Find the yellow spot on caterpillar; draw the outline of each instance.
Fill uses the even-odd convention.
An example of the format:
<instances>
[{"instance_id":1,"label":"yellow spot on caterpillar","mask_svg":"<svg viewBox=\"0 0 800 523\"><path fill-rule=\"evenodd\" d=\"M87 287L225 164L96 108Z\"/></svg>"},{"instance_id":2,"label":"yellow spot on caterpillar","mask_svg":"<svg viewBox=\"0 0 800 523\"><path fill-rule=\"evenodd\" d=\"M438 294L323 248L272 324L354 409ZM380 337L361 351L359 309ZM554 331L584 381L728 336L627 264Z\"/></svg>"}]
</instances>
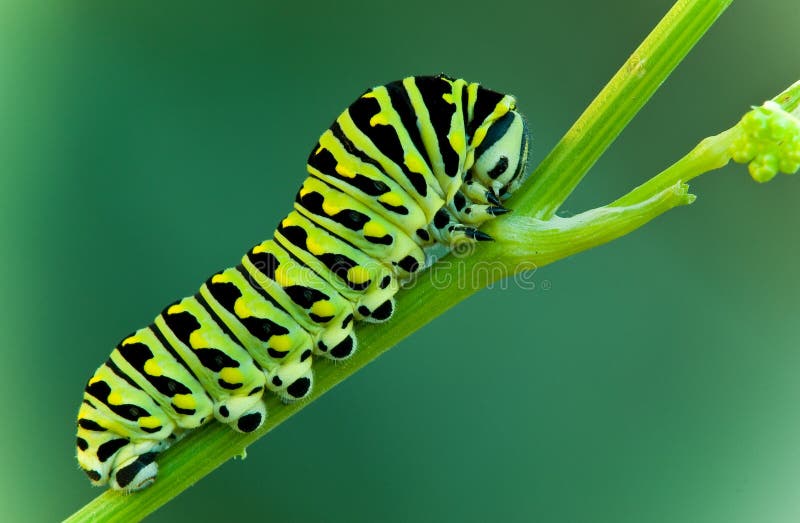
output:
<instances>
[{"instance_id":1,"label":"yellow spot on caterpillar","mask_svg":"<svg viewBox=\"0 0 800 523\"><path fill-rule=\"evenodd\" d=\"M117 392L112 392L108 395L107 400L110 405L121 405L124 401L124 400L121 395Z\"/></svg>"},{"instance_id":2,"label":"yellow spot on caterpillar","mask_svg":"<svg viewBox=\"0 0 800 523\"><path fill-rule=\"evenodd\" d=\"M234 312L237 317L242 318L246 318L251 316L251 312L247 306L246 302L241 297L235 301L234 306Z\"/></svg>"},{"instance_id":3,"label":"yellow spot on caterpillar","mask_svg":"<svg viewBox=\"0 0 800 523\"><path fill-rule=\"evenodd\" d=\"M103 380L98 376L94 376L89 380L89 384L91 385Z\"/></svg>"},{"instance_id":4,"label":"yellow spot on caterpillar","mask_svg":"<svg viewBox=\"0 0 800 523\"><path fill-rule=\"evenodd\" d=\"M312 234L307 237L306 241L306 245L309 252L314 255L320 255L325 252L325 248L321 244L315 237L316 236Z\"/></svg>"},{"instance_id":5,"label":"yellow spot on caterpillar","mask_svg":"<svg viewBox=\"0 0 800 523\"><path fill-rule=\"evenodd\" d=\"M288 351L291 347L291 338L287 335L273 335L269 340L269 345L274 349L278 351L283 352Z\"/></svg>"},{"instance_id":6,"label":"yellow spot on caterpillar","mask_svg":"<svg viewBox=\"0 0 800 523\"><path fill-rule=\"evenodd\" d=\"M269 240L267 240L252 249L254 253L259 254L257 253L262 253L267 252L267 247Z\"/></svg>"},{"instance_id":7,"label":"yellow spot on caterpillar","mask_svg":"<svg viewBox=\"0 0 800 523\"><path fill-rule=\"evenodd\" d=\"M379 197L379 201L381 201L391 206L396 207L402 205L403 201L401 196L398 194L393 192L389 192Z\"/></svg>"},{"instance_id":8,"label":"yellow spot on caterpillar","mask_svg":"<svg viewBox=\"0 0 800 523\"><path fill-rule=\"evenodd\" d=\"M451 93L444 93L442 96L443 99L449 104L453 104L454 102L453 94Z\"/></svg>"},{"instance_id":9,"label":"yellow spot on caterpillar","mask_svg":"<svg viewBox=\"0 0 800 523\"><path fill-rule=\"evenodd\" d=\"M174 304L168 308L167 313L171 315L179 313L184 311L184 309L181 304Z\"/></svg>"},{"instance_id":10,"label":"yellow spot on caterpillar","mask_svg":"<svg viewBox=\"0 0 800 523\"><path fill-rule=\"evenodd\" d=\"M458 152L464 150L465 146L465 137L463 131L458 130L450 133L448 137L450 142L451 147Z\"/></svg>"},{"instance_id":11,"label":"yellow spot on caterpillar","mask_svg":"<svg viewBox=\"0 0 800 523\"><path fill-rule=\"evenodd\" d=\"M276 282L283 287L287 287L292 285L292 281L284 265L280 265L274 272L274 277Z\"/></svg>"},{"instance_id":12,"label":"yellow spot on caterpillar","mask_svg":"<svg viewBox=\"0 0 800 523\"><path fill-rule=\"evenodd\" d=\"M223 283L230 282L231 280L228 276L227 274L223 273L221 274L215 274L212 278L212 283Z\"/></svg>"},{"instance_id":13,"label":"yellow spot on caterpillar","mask_svg":"<svg viewBox=\"0 0 800 523\"><path fill-rule=\"evenodd\" d=\"M362 98L375 98L375 94L374 91L369 91L362 95Z\"/></svg>"},{"instance_id":14,"label":"yellow spot on caterpillar","mask_svg":"<svg viewBox=\"0 0 800 523\"><path fill-rule=\"evenodd\" d=\"M355 284L362 284L370 280L370 276L369 271L365 268L360 266L356 266L349 269L347 275L349 281Z\"/></svg>"},{"instance_id":15,"label":"yellow spot on caterpillar","mask_svg":"<svg viewBox=\"0 0 800 523\"><path fill-rule=\"evenodd\" d=\"M488 118L489 118L493 121L495 121L507 113L513 105L513 100L507 96L499 103L498 103Z\"/></svg>"},{"instance_id":16,"label":"yellow spot on caterpillar","mask_svg":"<svg viewBox=\"0 0 800 523\"><path fill-rule=\"evenodd\" d=\"M196 400L192 395L188 394L176 394L172 399L173 405L181 409L196 409Z\"/></svg>"},{"instance_id":17,"label":"yellow spot on caterpillar","mask_svg":"<svg viewBox=\"0 0 800 523\"><path fill-rule=\"evenodd\" d=\"M219 374L220 378L225 381L232 384L241 383L245 380L242 373L239 369L230 367L226 367L221 370Z\"/></svg>"},{"instance_id":18,"label":"yellow spot on caterpillar","mask_svg":"<svg viewBox=\"0 0 800 523\"><path fill-rule=\"evenodd\" d=\"M364 225L363 229L364 235L377 238L383 237L386 233L386 229L378 223L374 221L369 221Z\"/></svg>"},{"instance_id":19,"label":"yellow spot on caterpillar","mask_svg":"<svg viewBox=\"0 0 800 523\"><path fill-rule=\"evenodd\" d=\"M344 177L349 178L355 178L355 173L350 169L346 166L338 162L335 169L338 174Z\"/></svg>"},{"instance_id":20,"label":"yellow spot on caterpillar","mask_svg":"<svg viewBox=\"0 0 800 523\"><path fill-rule=\"evenodd\" d=\"M479 127L476 131L472 141L472 147L476 147L480 145L484 139L488 130L487 127Z\"/></svg>"},{"instance_id":21,"label":"yellow spot on caterpillar","mask_svg":"<svg viewBox=\"0 0 800 523\"><path fill-rule=\"evenodd\" d=\"M137 334L134 334L123 340L122 345L126 345L136 343L140 341L141 341L141 337Z\"/></svg>"},{"instance_id":22,"label":"yellow spot on caterpillar","mask_svg":"<svg viewBox=\"0 0 800 523\"><path fill-rule=\"evenodd\" d=\"M389 125L389 120L385 113L381 112L373 116L370 120L370 126L374 127L378 125Z\"/></svg>"},{"instance_id":23,"label":"yellow spot on caterpillar","mask_svg":"<svg viewBox=\"0 0 800 523\"><path fill-rule=\"evenodd\" d=\"M469 107L469 119L471 120L473 116L474 106L475 102L477 98L478 84L476 83L470 83L467 88L468 93Z\"/></svg>"},{"instance_id":24,"label":"yellow spot on caterpillar","mask_svg":"<svg viewBox=\"0 0 800 523\"><path fill-rule=\"evenodd\" d=\"M140 427L145 428L152 429L157 428L161 426L160 421L154 416L149 416L145 417L139 418L138 422Z\"/></svg>"},{"instance_id":25,"label":"yellow spot on caterpillar","mask_svg":"<svg viewBox=\"0 0 800 523\"><path fill-rule=\"evenodd\" d=\"M406 165L411 171L419 173L425 173L425 163L419 155L413 154L405 154L404 161Z\"/></svg>"},{"instance_id":26,"label":"yellow spot on caterpillar","mask_svg":"<svg viewBox=\"0 0 800 523\"><path fill-rule=\"evenodd\" d=\"M334 316L335 314L335 308L333 304L329 301L321 300L314 303L311 308L310 311L314 314L321 317Z\"/></svg>"},{"instance_id":27,"label":"yellow spot on caterpillar","mask_svg":"<svg viewBox=\"0 0 800 523\"><path fill-rule=\"evenodd\" d=\"M189 339L189 344L192 349L202 349L208 346L207 338L202 334L200 330L195 330L190 334Z\"/></svg>"},{"instance_id":28,"label":"yellow spot on caterpillar","mask_svg":"<svg viewBox=\"0 0 800 523\"><path fill-rule=\"evenodd\" d=\"M339 206L334 203L332 203L330 198L323 199L322 209L327 215L332 216L336 214L342 210L340 206Z\"/></svg>"},{"instance_id":29,"label":"yellow spot on caterpillar","mask_svg":"<svg viewBox=\"0 0 800 523\"><path fill-rule=\"evenodd\" d=\"M144 366L144 370L148 375L157 377L162 375L163 371L160 366L156 363L155 359L151 358L145 362Z\"/></svg>"}]
</instances>

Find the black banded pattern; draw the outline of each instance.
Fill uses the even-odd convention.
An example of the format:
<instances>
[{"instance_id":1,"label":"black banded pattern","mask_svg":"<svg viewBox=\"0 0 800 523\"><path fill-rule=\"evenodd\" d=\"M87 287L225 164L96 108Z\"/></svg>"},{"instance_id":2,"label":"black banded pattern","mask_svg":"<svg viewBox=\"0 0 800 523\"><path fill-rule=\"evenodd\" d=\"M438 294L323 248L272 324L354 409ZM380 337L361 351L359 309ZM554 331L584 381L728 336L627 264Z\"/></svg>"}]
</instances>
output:
<instances>
[{"instance_id":1,"label":"black banded pattern","mask_svg":"<svg viewBox=\"0 0 800 523\"><path fill-rule=\"evenodd\" d=\"M499 201L523 181L528 145L527 129L513 98L462 80L441 75L411 77L367 90L343 112L322 135L307 160L308 176L294 199L294 207L280 223L271 238L253 247L236 266L212 274L194 295L171 303L147 326L124 338L87 383L78 416L76 446L79 465L94 484L135 492L156 480L156 456L186 432L215 419L243 433L261 427L267 414L263 397L266 390L289 402L307 397L313 391L313 359L342 360L358 349L354 329L356 321L385 322L391 317L400 283L427 265L431 246L492 239L477 227L505 211Z\"/></svg>"}]
</instances>

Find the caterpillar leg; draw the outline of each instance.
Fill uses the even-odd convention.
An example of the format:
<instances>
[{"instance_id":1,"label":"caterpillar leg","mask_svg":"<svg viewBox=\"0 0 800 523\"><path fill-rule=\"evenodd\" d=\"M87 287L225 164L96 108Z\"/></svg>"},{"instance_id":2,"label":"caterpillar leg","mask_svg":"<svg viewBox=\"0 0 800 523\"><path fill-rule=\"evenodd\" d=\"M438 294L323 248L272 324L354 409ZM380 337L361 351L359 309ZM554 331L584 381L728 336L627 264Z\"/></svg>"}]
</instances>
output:
<instances>
[{"instance_id":1,"label":"caterpillar leg","mask_svg":"<svg viewBox=\"0 0 800 523\"><path fill-rule=\"evenodd\" d=\"M283 381L279 379L273 378L271 390L280 397L283 403L289 403L303 399L309 395L313 388L313 373L311 369L305 370L305 372L289 381Z\"/></svg>"},{"instance_id":2,"label":"caterpillar leg","mask_svg":"<svg viewBox=\"0 0 800 523\"><path fill-rule=\"evenodd\" d=\"M362 318L362 320L371 323L382 323L388 320L392 316L395 309L395 302L394 298L389 298L372 310L370 315Z\"/></svg>"},{"instance_id":3,"label":"caterpillar leg","mask_svg":"<svg viewBox=\"0 0 800 523\"><path fill-rule=\"evenodd\" d=\"M438 211L429 227L431 234L440 242L451 247L458 242L469 241L492 241L491 236L477 229L484 223L511 211L500 204L500 199L496 192L494 187L489 188L481 183L469 177L464 182L449 204Z\"/></svg>"},{"instance_id":4,"label":"caterpillar leg","mask_svg":"<svg viewBox=\"0 0 800 523\"><path fill-rule=\"evenodd\" d=\"M214 415L217 420L221 422L229 425L235 430L242 432L251 432L261 426L266 418L266 408L264 403L261 399L263 388L259 391L255 392L252 396L231 396L215 404L214 409Z\"/></svg>"},{"instance_id":5,"label":"caterpillar leg","mask_svg":"<svg viewBox=\"0 0 800 523\"><path fill-rule=\"evenodd\" d=\"M471 201L465 196L463 192L459 191L455 195L453 200L449 208L450 212L460 224L479 226L487 221L504 214L508 213L510 209L497 205Z\"/></svg>"},{"instance_id":6,"label":"caterpillar leg","mask_svg":"<svg viewBox=\"0 0 800 523\"><path fill-rule=\"evenodd\" d=\"M158 472L158 465L155 460L156 456L167 447L163 441L155 445L150 442L130 443L125 453L120 456L121 460L112 471L109 480L109 484L112 489L130 492L142 490L151 484L156 480ZM131 455L126 459L125 454Z\"/></svg>"},{"instance_id":7,"label":"caterpillar leg","mask_svg":"<svg viewBox=\"0 0 800 523\"><path fill-rule=\"evenodd\" d=\"M281 397L284 402L289 402L305 398L309 395L313 387L312 356L313 350L307 346L288 355L279 367L267 373L266 385L269 390Z\"/></svg>"},{"instance_id":8,"label":"caterpillar leg","mask_svg":"<svg viewBox=\"0 0 800 523\"><path fill-rule=\"evenodd\" d=\"M485 186L471 177L473 176L467 176L460 189L463 195L471 202L500 206L501 202L496 193L491 189Z\"/></svg>"},{"instance_id":9,"label":"caterpillar leg","mask_svg":"<svg viewBox=\"0 0 800 523\"><path fill-rule=\"evenodd\" d=\"M429 230L432 236L440 243L451 248L461 242L486 241L493 241L492 237L473 226L463 224L447 209L443 207L436 214L433 221L429 226Z\"/></svg>"}]
</instances>

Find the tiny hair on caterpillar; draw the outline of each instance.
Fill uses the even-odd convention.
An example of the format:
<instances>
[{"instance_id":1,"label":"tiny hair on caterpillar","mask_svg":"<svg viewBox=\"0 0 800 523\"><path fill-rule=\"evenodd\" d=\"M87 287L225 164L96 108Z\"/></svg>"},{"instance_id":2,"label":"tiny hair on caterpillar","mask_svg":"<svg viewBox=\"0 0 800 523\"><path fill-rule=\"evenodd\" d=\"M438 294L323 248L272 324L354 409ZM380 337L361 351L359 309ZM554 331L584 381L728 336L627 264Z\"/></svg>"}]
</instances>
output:
<instances>
[{"instance_id":1,"label":"tiny hair on caterpillar","mask_svg":"<svg viewBox=\"0 0 800 523\"><path fill-rule=\"evenodd\" d=\"M529 141L526 119L517 111L515 98L460 79L439 75L409 77L367 90L334 120L313 148L307 162L308 175L297 194L291 211L280 221L271 238L261 242L244 255L239 264L211 275L195 294L166 306L151 324L123 338L87 383L77 418L77 462L94 485L130 492L144 488L157 479L157 456L187 432L215 419L243 433L259 429L267 415L263 394L274 394L288 402L308 397L313 387L313 358L347 359L358 347L353 325L360 321L380 323L391 319L400 283L425 267L432 248L448 249L459 243L492 240L479 226L508 211L501 203L525 180Z\"/></svg>"}]
</instances>

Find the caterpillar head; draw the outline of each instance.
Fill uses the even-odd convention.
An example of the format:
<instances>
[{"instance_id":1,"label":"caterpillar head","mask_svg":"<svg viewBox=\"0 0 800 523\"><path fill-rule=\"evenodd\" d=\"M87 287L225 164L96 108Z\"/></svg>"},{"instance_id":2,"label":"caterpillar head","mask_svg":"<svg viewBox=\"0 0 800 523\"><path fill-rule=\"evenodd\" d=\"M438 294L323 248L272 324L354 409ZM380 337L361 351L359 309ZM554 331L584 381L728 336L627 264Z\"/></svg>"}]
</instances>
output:
<instances>
[{"instance_id":1,"label":"caterpillar head","mask_svg":"<svg viewBox=\"0 0 800 523\"><path fill-rule=\"evenodd\" d=\"M470 170L471 175L496 194L502 197L510 196L522 183L527 175L526 171L529 145L529 134L526 119L519 113L513 110L508 112L491 124L486 133L485 137L475 150L473 165Z\"/></svg>"}]
</instances>

